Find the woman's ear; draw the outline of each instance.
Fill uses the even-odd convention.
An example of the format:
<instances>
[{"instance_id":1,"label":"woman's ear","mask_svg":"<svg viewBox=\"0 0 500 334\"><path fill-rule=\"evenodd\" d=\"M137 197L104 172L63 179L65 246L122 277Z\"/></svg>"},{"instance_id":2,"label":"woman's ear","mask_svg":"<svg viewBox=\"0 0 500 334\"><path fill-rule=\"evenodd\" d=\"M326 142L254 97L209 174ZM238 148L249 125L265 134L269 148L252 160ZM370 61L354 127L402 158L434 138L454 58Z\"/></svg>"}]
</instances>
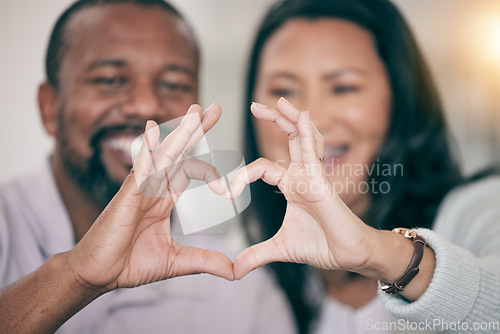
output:
<instances>
[{"instance_id":1,"label":"woman's ear","mask_svg":"<svg viewBox=\"0 0 500 334\"><path fill-rule=\"evenodd\" d=\"M56 89L48 82L44 82L39 86L38 93L38 102L40 114L46 131L50 136L55 136L58 128L58 101Z\"/></svg>"}]
</instances>

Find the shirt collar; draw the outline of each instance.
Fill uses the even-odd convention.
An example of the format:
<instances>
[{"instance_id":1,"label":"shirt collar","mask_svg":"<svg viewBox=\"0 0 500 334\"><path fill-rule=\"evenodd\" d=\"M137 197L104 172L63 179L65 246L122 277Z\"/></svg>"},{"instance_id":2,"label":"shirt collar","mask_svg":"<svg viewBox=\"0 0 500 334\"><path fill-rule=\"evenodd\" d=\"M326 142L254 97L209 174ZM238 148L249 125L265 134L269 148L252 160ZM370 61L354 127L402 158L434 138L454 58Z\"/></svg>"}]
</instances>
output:
<instances>
[{"instance_id":1,"label":"shirt collar","mask_svg":"<svg viewBox=\"0 0 500 334\"><path fill-rule=\"evenodd\" d=\"M47 258L51 255L69 250L75 245L73 228L68 213L56 184L54 175L51 166L50 159L46 159L45 163L33 174L25 178L21 179L21 188L23 195L23 200L26 201L26 207L30 209L32 214L29 220L41 243L42 251Z\"/></svg>"}]
</instances>

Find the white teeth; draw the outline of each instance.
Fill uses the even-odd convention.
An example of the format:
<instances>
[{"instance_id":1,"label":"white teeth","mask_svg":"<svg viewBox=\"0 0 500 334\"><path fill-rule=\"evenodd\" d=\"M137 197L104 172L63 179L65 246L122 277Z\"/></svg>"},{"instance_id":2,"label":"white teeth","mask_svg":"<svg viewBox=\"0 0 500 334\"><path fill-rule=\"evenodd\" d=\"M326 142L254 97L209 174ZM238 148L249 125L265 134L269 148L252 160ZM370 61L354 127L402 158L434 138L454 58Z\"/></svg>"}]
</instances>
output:
<instances>
[{"instance_id":1,"label":"white teeth","mask_svg":"<svg viewBox=\"0 0 500 334\"><path fill-rule=\"evenodd\" d=\"M325 156L335 157L340 156L342 156L346 152L348 148L346 145L341 145L343 146L331 147L327 147L325 150Z\"/></svg>"},{"instance_id":2,"label":"white teeth","mask_svg":"<svg viewBox=\"0 0 500 334\"><path fill-rule=\"evenodd\" d=\"M109 147L115 150L117 150L126 155L131 155L131 147L133 142L135 138L129 137L120 137L116 138L109 138L106 142Z\"/></svg>"}]
</instances>

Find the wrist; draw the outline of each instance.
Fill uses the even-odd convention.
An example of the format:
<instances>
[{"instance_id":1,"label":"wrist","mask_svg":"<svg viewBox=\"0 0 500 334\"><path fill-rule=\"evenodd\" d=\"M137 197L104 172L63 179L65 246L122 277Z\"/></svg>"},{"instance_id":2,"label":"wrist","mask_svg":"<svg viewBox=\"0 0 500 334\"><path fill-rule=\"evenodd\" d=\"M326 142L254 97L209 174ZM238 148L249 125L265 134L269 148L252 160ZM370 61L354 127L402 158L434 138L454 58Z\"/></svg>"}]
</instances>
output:
<instances>
[{"instance_id":1,"label":"wrist","mask_svg":"<svg viewBox=\"0 0 500 334\"><path fill-rule=\"evenodd\" d=\"M404 237L391 231L377 230L374 229L375 233L369 240L370 244L371 254L368 258L366 265L359 274L384 282L393 282L402 277L413 255L414 247L412 242Z\"/></svg>"},{"instance_id":2,"label":"wrist","mask_svg":"<svg viewBox=\"0 0 500 334\"><path fill-rule=\"evenodd\" d=\"M375 250L367 262L366 268L362 274L374 279L391 284L401 279L409 265L415 251L415 247L411 240L397 233L390 231L382 231L377 230L376 237L369 239L372 240L371 249ZM428 247L423 247L423 256L419 265L419 272L399 294L411 301L418 299L426 290L431 280L434 273L436 263L434 253L432 249Z\"/></svg>"},{"instance_id":3,"label":"wrist","mask_svg":"<svg viewBox=\"0 0 500 334\"><path fill-rule=\"evenodd\" d=\"M65 252L52 255L48 260L47 263L51 266L52 270L56 270L58 274L58 277L62 284L72 293L73 293L83 300L90 302L110 290L105 287L100 287L92 285L86 282L78 272L70 260L69 252Z\"/></svg>"}]
</instances>

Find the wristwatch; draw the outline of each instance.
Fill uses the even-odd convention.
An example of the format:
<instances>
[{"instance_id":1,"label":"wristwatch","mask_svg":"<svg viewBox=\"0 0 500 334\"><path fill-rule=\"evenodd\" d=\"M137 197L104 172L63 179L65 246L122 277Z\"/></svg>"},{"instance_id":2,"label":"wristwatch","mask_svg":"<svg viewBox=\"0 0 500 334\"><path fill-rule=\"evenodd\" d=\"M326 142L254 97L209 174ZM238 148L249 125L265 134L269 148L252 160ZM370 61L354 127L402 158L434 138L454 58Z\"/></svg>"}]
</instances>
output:
<instances>
[{"instance_id":1,"label":"wristwatch","mask_svg":"<svg viewBox=\"0 0 500 334\"><path fill-rule=\"evenodd\" d=\"M419 265L422 259L426 243L423 237L412 230L404 228L395 228L393 232L400 234L409 239L413 242L414 248L414 253L412 258L405 272L402 277L393 283L389 284L381 282L381 288L385 293L392 294L398 293L404 290L407 285L419 272Z\"/></svg>"}]
</instances>

